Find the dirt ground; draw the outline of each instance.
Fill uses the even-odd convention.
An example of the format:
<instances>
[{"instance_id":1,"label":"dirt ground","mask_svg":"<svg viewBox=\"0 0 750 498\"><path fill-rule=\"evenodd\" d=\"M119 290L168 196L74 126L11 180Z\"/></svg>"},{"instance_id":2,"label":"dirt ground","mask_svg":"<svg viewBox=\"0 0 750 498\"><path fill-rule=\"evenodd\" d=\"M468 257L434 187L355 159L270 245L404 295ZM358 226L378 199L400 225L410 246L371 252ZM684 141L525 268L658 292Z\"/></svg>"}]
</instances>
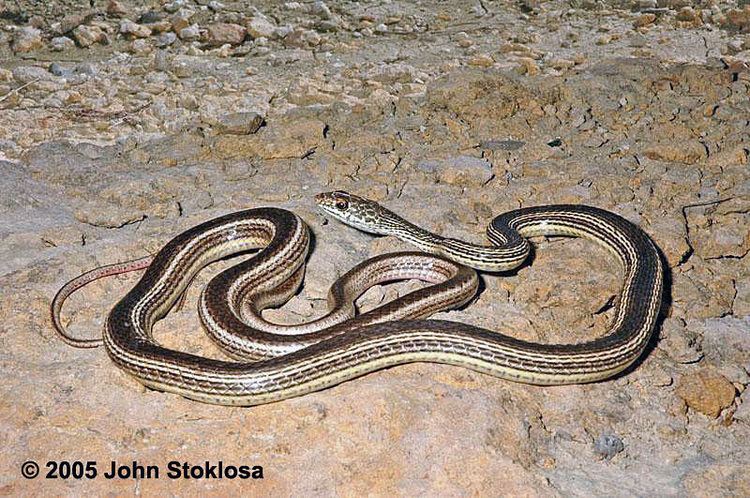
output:
<instances>
[{"instance_id":1,"label":"dirt ground","mask_svg":"<svg viewBox=\"0 0 750 498\"><path fill-rule=\"evenodd\" d=\"M745 1L632 0L477 1L248 2L192 0L133 2L19 1L0 2L0 470L0 495L221 495L239 491L252 496L750 496L750 183L750 4ZM409 247L391 237L375 238L321 217L312 199L316 192L341 189L368 196L438 234L479 242L491 217L513 208L557 202L590 204L614 211L642 227L660 247L669 270L663 315L651 348L630 372L613 380L587 385L540 387L516 384L455 367L419 363L391 368L310 395L250 409L213 406L146 389L116 368L102 349L80 350L67 347L52 333L49 300L65 281L95 266L146 256L184 229L221 214L258 205L291 208L307 222L316 238L303 289L287 305L266 315L279 321L304 322L325 313L327 287L342 273L369 256ZM578 342L606 331L622 277L609 253L578 239L536 239L534 261L508 276L483 275L483 292L470 307L434 316L488 327L516 337L545 343ZM69 300L63 320L78 336L97 337L109 309L138 278L129 275L96 282ZM217 268L211 267L191 286L186 305L156 325L156 339L171 347L217 358L224 357L201 331L195 305L201 289ZM263 468L263 479L168 477L169 462ZM49 462L97 462L96 478L46 478ZM159 466L159 478L104 478L112 462ZM369 309L414 288L408 283L372 289L359 302ZM24 478L30 460L42 467L36 479Z\"/></svg>"}]
</instances>

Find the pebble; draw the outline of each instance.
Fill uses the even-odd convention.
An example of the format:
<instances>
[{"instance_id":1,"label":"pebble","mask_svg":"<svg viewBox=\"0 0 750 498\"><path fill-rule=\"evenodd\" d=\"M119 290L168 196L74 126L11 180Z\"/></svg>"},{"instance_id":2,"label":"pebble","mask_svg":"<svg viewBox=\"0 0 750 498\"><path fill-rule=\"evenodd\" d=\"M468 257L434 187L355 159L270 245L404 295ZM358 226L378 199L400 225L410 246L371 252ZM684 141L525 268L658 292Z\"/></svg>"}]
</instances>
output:
<instances>
[{"instance_id":1,"label":"pebble","mask_svg":"<svg viewBox=\"0 0 750 498\"><path fill-rule=\"evenodd\" d=\"M375 32L380 34L384 34L388 32L388 26L384 23L380 23L375 26L374 30Z\"/></svg>"},{"instance_id":2,"label":"pebble","mask_svg":"<svg viewBox=\"0 0 750 498\"><path fill-rule=\"evenodd\" d=\"M726 378L712 370L705 369L694 373L686 375L679 379L676 390L677 395L684 400L687 406L712 418L718 417L721 411L731 405L735 397L735 387Z\"/></svg>"},{"instance_id":3,"label":"pebble","mask_svg":"<svg viewBox=\"0 0 750 498\"><path fill-rule=\"evenodd\" d=\"M697 12L690 6L686 6L681 8L676 17L677 21L681 21L694 23L701 24L701 19Z\"/></svg>"},{"instance_id":4,"label":"pebble","mask_svg":"<svg viewBox=\"0 0 750 498\"><path fill-rule=\"evenodd\" d=\"M83 74L91 76L98 74L99 70L95 64L91 62L82 62L75 66L74 71L79 74Z\"/></svg>"},{"instance_id":5,"label":"pebble","mask_svg":"<svg viewBox=\"0 0 750 498\"><path fill-rule=\"evenodd\" d=\"M190 21L193 15L193 12L183 10L177 13L170 17L169 21L171 28L175 33L179 33L182 29L186 28L191 25Z\"/></svg>"},{"instance_id":6,"label":"pebble","mask_svg":"<svg viewBox=\"0 0 750 498\"><path fill-rule=\"evenodd\" d=\"M734 419L745 423L746 424L750 425L750 389L744 392L740 398L741 403L733 415Z\"/></svg>"},{"instance_id":7,"label":"pebble","mask_svg":"<svg viewBox=\"0 0 750 498\"><path fill-rule=\"evenodd\" d=\"M247 29L243 26L231 23L216 23L208 26L207 31L207 41L210 47L220 47L226 44L233 45L238 45L243 42L247 33Z\"/></svg>"},{"instance_id":8,"label":"pebble","mask_svg":"<svg viewBox=\"0 0 750 498\"><path fill-rule=\"evenodd\" d=\"M624 444L621 438L615 434L607 433L603 433L594 441L594 452L603 459L608 460L624 450Z\"/></svg>"},{"instance_id":9,"label":"pebble","mask_svg":"<svg viewBox=\"0 0 750 498\"><path fill-rule=\"evenodd\" d=\"M63 51L75 48L75 43L72 39L65 36L53 37L50 43L50 50L58 52Z\"/></svg>"},{"instance_id":10,"label":"pebble","mask_svg":"<svg viewBox=\"0 0 750 498\"><path fill-rule=\"evenodd\" d=\"M227 114L220 116L215 126L215 128L219 134L246 135L255 133L263 123L264 119L263 116L255 112L237 112Z\"/></svg>"},{"instance_id":11,"label":"pebble","mask_svg":"<svg viewBox=\"0 0 750 498\"><path fill-rule=\"evenodd\" d=\"M474 43L465 32L460 32L456 34L456 41L459 46L463 48L468 48L475 44Z\"/></svg>"},{"instance_id":12,"label":"pebble","mask_svg":"<svg viewBox=\"0 0 750 498\"><path fill-rule=\"evenodd\" d=\"M469 65L474 66L487 68L493 66L495 62L493 58L488 54L479 54L469 58L467 62Z\"/></svg>"},{"instance_id":13,"label":"pebble","mask_svg":"<svg viewBox=\"0 0 750 498\"><path fill-rule=\"evenodd\" d=\"M50 65L49 70L50 73L56 76L68 76L72 74L73 70L69 68L66 68L60 64L55 62Z\"/></svg>"},{"instance_id":14,"label":"pebble","mask_svg":"<svg viewBox=\"0 0 750 498\"><path fill-rule=\"evenodd\" d=\"M146 55L152 52L153 48L149 41L144 39L135 39L129 44L128 51L136 55Z\"/></svg>"},{"instance_id":15,"label":"pebble","mask_svg":"<svg viewBox=\"0 0 750 498\"><path fill-rule=\"evenodd\" d=\"M30 26L26 26L17 31L13 39L13 50L17 53L24 53L36 50L42 47L43 43L40 30Z\"/></svg>"},{"instance_id":16,"label":"pebble","mask_svg":"<svg viewBox=\"0 0 750 498\"><path fill-rule=\"evenodd\" d=\"M723 27L735 29L741 31L745 31L750 30L750 5L745 5L743 9L731 9L726 11L724 19L721 23Z\"/></svg>"},{"instance_id":17,"label":"pebble","mask_svg":"<svg viewBox=\"0 0 750 498\"><path fill-rule=\"evenodd\" d=\"M334 32L339 29L338 22L334 20L323 20L315 23L315 30L322 32Z\"/></svg>"},{"instance_id":18,"label":"pebble","mask_svg":"<svg viewBox=\"0 0 750 498\"><path fill-rule=\"evenodd\" d=\"M652 24L656 19L656 15L652 13L646 13L641 15L633 22L633 26L636 28L644 27Z\"/></svg>"},{"instance_id":19,"label":"pebble","mask_svg":"<svg viewBox=\"0 0 750 498\"><path fill-rule=\"evenodd\" d=\"M178 31L178 35L181 40L186 41L194 41L200 39L200 31L198 25L193 24Z\"/></svg>"},{"instance_id":20,"label":"pebble","mask_svg":"<svg viewBox=\"0 0 750 498\"><path fill-rule=\"evenodd\" d=\"M214 0L211 0L208 5L209 9L210 9L215 12L219 12L225 8L224 4L218 1Z\"/></svg>"},{"instance_id":21,"label":"pebble","mask_svg":"<svg viewBox=\"0 0 750 498\"><path fill-rule=\"evenodd\" d=\"M159 35L155 40L155 45L160 48L164 48L173 44L177 39L177 35L172 32L167 32Z\"/></svg>"},{"instance_id":22,"label":"pebble","mask_svg":"<svg viewBox=\"0 0 750 498\"><path fill-rule=\"evenodd\" d=\"M92 16L91 12L84 12L82 13L68 14L61 19L59 26L56 31L60 34L65 34L72 31L80 26L86 22L88 18Z\"/></svg>"},{"instance_id":23,"label":"pebble","mask_svg":"<svg viewBox=\"0 0 750 498\"><path fill-rule=\"evenodd\" d=\"M319 45L321 41L321 36L316 32L311 30L307 30L300 28L298 28L284 38L284 43L289 46L304 48L310 46L310 47Z\"/></svg>"},{"instance_id":24,"label":"pebble","mask_svg":"<svg viewBox=\"0 0 750 498\"><path fill-rule=\"evenodd\" d=\"M739 39L733 39L735 40L730 40L727 44L726 48L726 52L731 55L737 54L745 49L743 40Z\"/></svg>"},{"instance_id":25,"label":"pebble","mask_svg":"<svg viewBox=\"0 0 750 498\"><path fill-rule=\"evenodd\" d=\"M147 11L140 16L137 21L140 24L156 23L164 19L164 14L160 12L156 11Z\"/></svg>"},{"instance_id":26,"label":"pebble","mask_svg":"<svg viewBox=\"0 0 750 498\"><path fill-rule=\"evenodd\" d=\"M270 20L264 16L255 16L246 23L247 32L251 38L261 38L259 37L271 38L275 35L277 28Z\"/></svg>"},{"instance_id":27,"label":"pebble","mask_svg":"<svg viewBox=\"0 0 750 498\"><path fill-rule=\"evenodd\" d=\"M82 47L88 47L96 43L104 41L106 38L104 33L99 27L80 25L73 30L73 35L77 43Z\"/></svg>"},{"instance_id":28,"label":"pebble","mask_svg":"<svg viewBox=\"0 0 750 498\"><path fill-rule=\"evenodd\" d=\"M517 60L520 64L517 68L517 73L532 76L536 75L540 73L540 68L532 58L526 57L521 57Z\"/></svg>"},{"instance_id":29,"label":"pebble","mask_svg":"<svg viewBox=\"0 0 750 498\"><path fill-rule=\"evenodd\" d=\"M164 5L164 10L169 13L174 13L181 9L181 8L185 6L186 2L185 0L175 0Z\"/></svg>"},{"instance_id":30,"label":"pebble","mask_svg":"<svg viewBox=\"0 0 750 498\"><path fill-rule=\"evenodd\" d=\"M117 0L110 0L107 5L106 10L107 14L111 16L120 17L126 15L128 12L126 8Z\"/></svg>"},{"instance_id":31,"label":"pebble","mask_svg":"<svg viewBox=\"0 0 750 498\"><path fill-rule=\"evenodd\" d=\"M120 24L119 30L121 34L125 35L131 38L146 38L152 35L151 29L145 26L136 23L130 20L123 20Z\"/></svg>"},{"instance_id":32,"label":"pebble","mask_svg":"<svg viewBox=\"0 0 750 498\"><path fill-rule=\"evenodd\" d=\"M47 80L51 78L51 75L49 71L41 67L33 66L18 66L12 70L12 74L15 81L22 84L40 80Z\"/></svg>"},{"instance_id":33,"label":"pebble","mask_svg":"<svg viewBox=\"0 0 750 498\"><path fill-rule=\"evenodd\" d=\"M315 1L310 9L310 13L317 16L322 19L327 20L332 18L332 14L328 6L322 1Z\"/></svg>"}]
</instances>

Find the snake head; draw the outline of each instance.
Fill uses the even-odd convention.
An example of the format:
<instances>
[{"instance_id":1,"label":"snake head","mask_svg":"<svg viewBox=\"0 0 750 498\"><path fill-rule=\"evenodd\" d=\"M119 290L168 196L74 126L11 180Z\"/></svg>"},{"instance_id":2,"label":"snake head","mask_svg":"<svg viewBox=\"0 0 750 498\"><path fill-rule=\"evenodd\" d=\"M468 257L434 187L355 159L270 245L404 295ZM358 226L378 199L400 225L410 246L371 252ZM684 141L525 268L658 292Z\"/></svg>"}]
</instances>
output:
<instances>
[{"instance_id":1,"label":"snake head","mask_svg":"<svg viewBox=\"0 0 750 498\"><path fill-rule=\"evenodd\" d=\"M315 200L319 208L323 213L359 230L369 233L387 235L392 234L388 228L392 228L394 220L401 218L373 201L343 191L334 191L316 194Z\"/></svg>"}]
</instances>

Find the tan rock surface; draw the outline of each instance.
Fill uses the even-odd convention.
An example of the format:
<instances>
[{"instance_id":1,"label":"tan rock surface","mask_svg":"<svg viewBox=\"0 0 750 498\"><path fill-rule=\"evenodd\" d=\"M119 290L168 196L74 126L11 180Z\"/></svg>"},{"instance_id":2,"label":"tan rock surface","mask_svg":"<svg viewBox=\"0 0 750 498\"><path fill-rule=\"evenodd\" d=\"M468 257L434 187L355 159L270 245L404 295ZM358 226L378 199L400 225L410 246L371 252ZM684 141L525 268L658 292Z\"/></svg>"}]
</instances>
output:
<instances>
[{"instance_id":1,"label":"tan rock surface","mask_svg":"<svg viewBox=\"0 0 750 498\"><path fill-rule=\"evenodd\" d=\"M681 10L688 2L640 2L626 8L612 2L515 2L272 2L118 2L116 10L78 0L22 1L7 5L0 21L0 292L0 494L24 496L146 494L296 496L739 496L748 493L750 348L750 167L750 81L741 7L721 0L709 9ZM293 209L310 225L315 241L303 289L284 308L267 313L276 321L300 322L322 315L329 283L366 257L409 247L391 237L375 238L320 217L311 198L316 192L341 188L369 196L439 234L480 242L493 215L521 206L566 202L591 204L615 211L643 227L662 249L669 271L662 322L652 346L633 368L613 380L589 385L539 387L515 384L458 368L420 363L389 369L308 396L250 409L209 406L144 388L116 369L103 350L73 350L56 339L48 319L49 300L66 280L96 266L151 254L178 232L220 214L265 204ZM469 307L435 316L484 326L528 341L573 343L601 336L612 320L622 274L607 251L583 240L536 239L533 260L513 273L483 276L483 291ZM203 271L188 292L187 304L156 325L156 339L170 347L216 358L224 357L201 331L195 307L202 285L229 260ZM70 298L63 319L76 334L97 337L109 309L138 278L129 275L98 281ZM27 462L93 460L104 473L112 460L160 466L160 479L24 479L20 465ZM168 461L263 466L263 480L171 479L165 475ZM365 310L414 289L413 282L372 289L360 302ZM14 43L27 34L35 50L14 56Z\"/></svg>"},{"instance_id":2,"label":"tan rock surface","mask_svg":"<svg viewBox=\"0 0 750 498\"><path fill-rule=\"evenodd\" d=\"M726 378L713 371L700 371L696 373L685 376L678 382L676 392L687 404L691 408L710 417L717 417L722 409L729 407L733 403L735 396L735 388Z\"/></svg>"}]
</instances>

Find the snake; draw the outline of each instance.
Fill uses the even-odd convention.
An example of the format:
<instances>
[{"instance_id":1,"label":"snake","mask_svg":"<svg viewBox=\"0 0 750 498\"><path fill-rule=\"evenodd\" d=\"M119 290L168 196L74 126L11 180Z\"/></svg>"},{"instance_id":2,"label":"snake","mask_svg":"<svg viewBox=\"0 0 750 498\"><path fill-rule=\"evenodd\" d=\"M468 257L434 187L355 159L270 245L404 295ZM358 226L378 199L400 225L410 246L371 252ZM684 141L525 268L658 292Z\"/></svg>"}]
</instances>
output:
<instances>
[{"instance_id":1,"label":"snake","mask_svg":"<svg viewBox=\"0 0 750 498\"><path fill-rule=\"evenodd\" d=\"M374 201L340 190L318 194L314 199L322 213L364 232L394 236L423 250L382 255L359 264L331 286L328 297L329 314L311 323L285 328L263 320L262 309L281 304L295 293L303 278L310 241L309 229L298 215L280 208L255 208L217 217L184 231L165 244L155 256L87 272L64 285L51 302L52 326L71 344L89 348L99 344L96 340L75 339L67 333L60 318L64 300L73 292L95 278L136 269L146 269L138 282L112 309L106 319L101 342L115 365L148 387L212 404L250 406L279 401L324 389L378 370L410 362L430 362L458 366L512 381L538 385L557 385L586 383L607 379L630 367L642 355L654 331L662 301L663 269L657 247L642 229L613 212L590 206L561 204L518 208L495 217L486 231L492 245L485 246L440 236L409 222ZM473 298L478 288L476 270L502 272L516 269L526 261L531 250L529 236L569 236L586 238L608 249L622 265L624 278L612 322L603 337L575 344L543 344L525 341L491 330L455 321L425 319L436 311L464 306ZM163 347L153 337L153 326L173 308L197 273L216 260L257 250L250 258L214 276L202 291L198 307L201 321L210 336L233 361L208 358ZM432 284L356 317L354 300L370 286L388 281L416 278Z\"/></svg>"}]
</instances>

